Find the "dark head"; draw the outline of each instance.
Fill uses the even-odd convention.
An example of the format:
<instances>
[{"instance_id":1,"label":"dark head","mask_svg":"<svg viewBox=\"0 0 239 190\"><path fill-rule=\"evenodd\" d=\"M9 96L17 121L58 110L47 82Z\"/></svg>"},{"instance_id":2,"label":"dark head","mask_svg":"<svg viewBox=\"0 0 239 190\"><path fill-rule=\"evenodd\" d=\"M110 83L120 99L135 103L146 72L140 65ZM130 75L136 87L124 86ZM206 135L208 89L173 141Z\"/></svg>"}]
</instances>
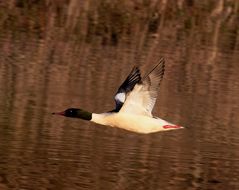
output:
<instances>
[{"instance_id":1,"label":"dark head","mask_svg":"<svg viewBox=\"0 0 239 190\"><path fill-rule=\"evenodd\" d=\"M66 110L65 111L56 113L52 113L52 114L61 115L66 117L79 118L86 120L91 120L92 118L92 113L76 108L70 108Z\"/></svg>"}]
</instances>

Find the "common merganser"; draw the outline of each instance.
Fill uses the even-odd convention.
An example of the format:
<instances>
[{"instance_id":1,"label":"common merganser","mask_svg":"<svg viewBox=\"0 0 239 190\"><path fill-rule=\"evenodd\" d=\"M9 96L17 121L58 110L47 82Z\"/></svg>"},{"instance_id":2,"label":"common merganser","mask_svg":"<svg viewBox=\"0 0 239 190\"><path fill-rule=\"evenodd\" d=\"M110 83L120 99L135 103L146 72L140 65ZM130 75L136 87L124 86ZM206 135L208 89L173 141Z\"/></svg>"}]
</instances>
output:
<instances>
[{"instance_id":1,"label":"common merganser","mask_svg":"<svg viewBox=\"0 0 239 190\"><path fill-rule=\"evenodd\" d=\"M81 109L75 108L70 108L62 112L52 113L68 117L76 118L80 118L84 120L88 120L102 125L108 125L108 126L121 128L126 130L144 134L183 128L183 127L171 123L157 117L153 117L151 113L156 101L158 92L164 73L164 64L165 62L163 58L161 58L152 70L146 75L142 79L140 71L138 67L134 67L126 79L121 85L118 90L114 98L116 106L114 110L107 112L98 114L89 112Z\"/></svg>"}]
</instances>

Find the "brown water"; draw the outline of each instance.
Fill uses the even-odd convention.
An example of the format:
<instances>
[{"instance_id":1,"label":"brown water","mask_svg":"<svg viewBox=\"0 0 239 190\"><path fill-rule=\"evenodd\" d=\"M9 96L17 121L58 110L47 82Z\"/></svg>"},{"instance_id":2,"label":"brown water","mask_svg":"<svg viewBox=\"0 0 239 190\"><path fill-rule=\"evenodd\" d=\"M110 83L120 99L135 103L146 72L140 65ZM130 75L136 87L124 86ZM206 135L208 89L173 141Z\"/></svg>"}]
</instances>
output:
<instances>
[{"instance_id":1,"label":"brown water","mask_svg":"<svg viewBox=\"0 0 239 190\"><path fill-rule=\"evenodd\" d=\"M32 190L55 189L74 190L78 189L125 190L208 190L239 189L239 49L239 4L238 0L166 1L114 1L95 0L87 1L67 0L27 1L10 0L0 2L0 172L0 189ZM154 110L155 115L172 122L188 127L187 129L147 135L141 135L110 127L97 125L80 120L53 116L50 112L61 111L68 107L78 107L95 112L102 112L113 109L114 103L112 97L120 84L134 65L144 65L146 71L161 56L166 58L166 71L159 97Z\"/></svg>"}]
</instances>

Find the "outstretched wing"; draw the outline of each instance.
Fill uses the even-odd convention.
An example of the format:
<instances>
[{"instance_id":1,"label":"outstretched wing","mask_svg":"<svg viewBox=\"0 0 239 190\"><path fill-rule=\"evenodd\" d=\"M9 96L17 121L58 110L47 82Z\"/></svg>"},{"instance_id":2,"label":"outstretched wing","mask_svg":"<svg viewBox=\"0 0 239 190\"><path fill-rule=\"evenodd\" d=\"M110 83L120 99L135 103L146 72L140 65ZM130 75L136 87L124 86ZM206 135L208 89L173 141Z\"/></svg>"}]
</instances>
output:
<instances>
[{"instance_id":1,"label":"outstretched wing","mask_svg":"<svg viewBox=\"0 0 239 190\"><path fill-rule=\"evenodd\" d=\"M134 88L128 95L126 99L124 104L121 109L120 112L126 112L130 113L143 115L152 116L151 112L155 104L160 86L160 84L162 80L164 72L164 64L165 62L163 58L161 58L152 70L143 78L141 83L137 83Z\"/></svg>"},{"instance_id":2,"label":"outstretched wing","mask_svg":"<svg viewBox=\"0 0 239 190\"><path fill-rule=\"evenodd\" d=\"M113 111L118 112L120 110L124 103L127 95L127 93L131 92L136 84L140 82L141 80L140 69L139 71L138 67L134 67L131 71L127 78L125 80L121 85L118 90L114 98L115 99L116 107Z\"/></svg>"}]
</instances>

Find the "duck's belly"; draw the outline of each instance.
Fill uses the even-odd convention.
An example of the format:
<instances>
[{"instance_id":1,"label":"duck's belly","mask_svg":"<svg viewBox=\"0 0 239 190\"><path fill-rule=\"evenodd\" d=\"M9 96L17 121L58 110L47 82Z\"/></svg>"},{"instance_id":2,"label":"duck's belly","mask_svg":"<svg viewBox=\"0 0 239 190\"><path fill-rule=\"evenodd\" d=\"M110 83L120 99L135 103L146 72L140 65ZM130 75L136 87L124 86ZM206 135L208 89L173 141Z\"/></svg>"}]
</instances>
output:
<instances>
[{"instance_id":1,"label":"duck's belly","mask_svg":"<svg viewBox=\"0 0 239 190\"><path fill-rule=\"evenodd\" d=\"M122 113L119 113L115 114L105 118L106 123L105 124L113 127L117 127L131 131L139 133L146 133L144 134L151 133L160 131L171 130L175 128L165 128L164 126L170 125L174 125L173 124L158 118L157 119L139 115L129 114Z\"/></svg>"}]
</instances>

